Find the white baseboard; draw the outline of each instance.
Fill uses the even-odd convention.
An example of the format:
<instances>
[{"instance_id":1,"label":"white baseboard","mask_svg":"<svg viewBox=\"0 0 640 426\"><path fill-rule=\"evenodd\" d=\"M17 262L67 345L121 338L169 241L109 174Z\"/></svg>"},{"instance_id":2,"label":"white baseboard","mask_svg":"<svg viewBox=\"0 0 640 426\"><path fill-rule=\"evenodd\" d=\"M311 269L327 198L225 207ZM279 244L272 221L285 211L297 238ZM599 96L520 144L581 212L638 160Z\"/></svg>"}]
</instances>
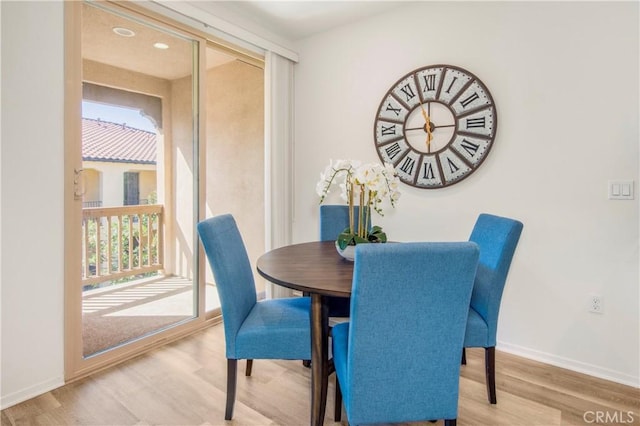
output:
<instances>
[{"instance_id":1,"label":"white baseboard","mask_svg":"<svg viewBox=\"0 0 640 426\"><path fill-rule=\"evenodd\" d=\"M640 377L636 377L624 373L575 360L539 351L524 347L503 342L498 342L497 349L501 351L555 366L588 375L633 387L640 388Z\"/></svg>"},{"instance_id":2,"label":"white baseboard","mask_svg":"<svg viewBox=\"0 0 640 426\"><path fill-rule=\"evenodd\" d=\"M22 390L6 395L2 395L0 398L0 409L3 410L12 406L50 391L64 385L64 381L63 377L56 377L51 379L34 385Z\"/></svg>"}]
</instances>

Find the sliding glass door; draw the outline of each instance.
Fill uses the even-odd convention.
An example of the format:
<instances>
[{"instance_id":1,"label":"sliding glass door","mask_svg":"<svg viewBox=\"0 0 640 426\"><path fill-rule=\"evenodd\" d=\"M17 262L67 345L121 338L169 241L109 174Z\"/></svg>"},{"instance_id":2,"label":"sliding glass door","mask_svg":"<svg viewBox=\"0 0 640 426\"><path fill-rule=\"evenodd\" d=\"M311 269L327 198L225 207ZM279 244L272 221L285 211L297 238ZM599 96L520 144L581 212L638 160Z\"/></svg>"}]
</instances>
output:
<instances>
[{"instance_id":1,"label":"sliding glass door","mask_svg":"<svg viewBox=\"0 0 640 426\"><path fill-rule=\"evenodd\" d=\"M264 191L265 161L264 150L264 61L229 46L211 42L206 36L127 2L66 2L66 37L65 161L67 170L65 198L65 315L66 379L75 378L221 320L214 280L198 242L195 226L200 219L223 213L232 213L239 223L252 263L265 249ZM258 293L265 290L261 279L257 278Z\"/></svg>"},{"instance_id":2,"label":"sliding glass door","mask_svg":"<svg viewBox=\"0 0 640 426\"><path fill-rule=\"evenodd\" d=\"M243 239L255 272L255 261L265 250L265 203L264 188L265 164L264 131L264 70L261 63L245 60L210 43L207 47L206 95L206 111L205 120L207 129L205 163L206 172L204 205L206 217L229 213L233 215L243 235ZM206 266L206 302L207 316L215 315L219 306L215 284L211 271ZM259 297L264 290L263 279L254 273Z\"/></svg>"},{"instance_id":3,"label":"sliding glass door","mask_svg":"<svg viewBox=\"0 0 640 426\"><path fill-rule=\"evenodd\" d=\"M200 216L199 203L199 141L204 132L197 120L200 107L200 59L205 40L175 30L123 8L90 2L68 5L67 17L80 29L80 40L72 40L78 58L67 57L67 66L81 66L79 88L69 91L67 103L67 125L80 131L67 139L66 162L74 174L72 197L66 205L69 218L66 229L67 247L67 377L73 377L192 327L194 322L202 322L200 277L195 224Z\"/></svg>"}]
</instances>

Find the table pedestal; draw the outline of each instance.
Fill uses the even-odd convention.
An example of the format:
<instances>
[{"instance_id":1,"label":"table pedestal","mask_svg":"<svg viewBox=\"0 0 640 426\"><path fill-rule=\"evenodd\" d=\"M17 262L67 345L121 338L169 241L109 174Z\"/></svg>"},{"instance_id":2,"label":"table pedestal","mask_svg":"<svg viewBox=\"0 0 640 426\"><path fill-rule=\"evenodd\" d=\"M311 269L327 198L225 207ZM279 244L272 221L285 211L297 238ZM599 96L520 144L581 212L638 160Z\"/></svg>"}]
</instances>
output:
<instances>
[{"instance_id":1,"label":"table pedestal","mask_svg":"<svg viewBox=\"0 0 640 426\"><path fill-rule=\"evenodd\" d=\"M329 366L328 357L328 308L323 302L323 296L315 293L311 295L311 317L312 361L311 365L312 373L311 406L311 420L310 424L313 426L319 426L323 425L324 419L327 395Z\"/></svg>"}]
</instances>

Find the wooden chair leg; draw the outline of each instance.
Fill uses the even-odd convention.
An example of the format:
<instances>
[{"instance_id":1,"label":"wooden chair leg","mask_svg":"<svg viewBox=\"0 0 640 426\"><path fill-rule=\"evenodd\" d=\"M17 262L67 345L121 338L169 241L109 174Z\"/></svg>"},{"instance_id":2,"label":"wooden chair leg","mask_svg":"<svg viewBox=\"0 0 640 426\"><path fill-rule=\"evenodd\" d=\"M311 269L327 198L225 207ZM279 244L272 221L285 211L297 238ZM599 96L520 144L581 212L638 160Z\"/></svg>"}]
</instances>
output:
<instances>
[{"instance_id":1,"label":"wooden chair leg","mask_svg":"<svg viewBox=\"0 0 640 426\"><path fill-rule=\"evenodd\" d=\"M445 425L446 426L456 426L457 422L457 419L445 419L444 423Z\"/></svg>"},{"instance_id":2,"label":"wooden chair leg","mask_svg":"<svg viewBox=\"0 0 640 426\"><path fill-rule=\"evenodd\" d=\"M252 359L247 359L246 362L245 376L249 377L252 373L252 369L253 361Z\"/></svg>"},{"instance_id":3,"label":"wooden chair leg","mask_svg":"<svg viewBox=\"0 0 640 426\"><path fill-rule=\"evenodd\" d=\"M311 367L311 360L303 360L302 362L304 367L309 368ZM310 297L310 293L308 292L303 292L303 297Z\"/></svg>"},{"instance_id":4,"label":"wooden chair leg","mask_svg":"<svg viewBox=\"0 0 640 426\"><path fill-rule=\"evenodd\" d=\"M463 347L462 350L461 364L464 365L466 365L466 348Z\"/></svg>"},{"instance_id":5,"label":"wooden chair leg","mask_svg":"<svg viewBox=\"0 0 640 426\"><path fill-rule=\"evenodd\" d=\"M485 370L487 390L488 397L490 404L496 404L497 402L496 394L495 377L495 347L489 347L485 349Z\"/></svg>"},{"instance_id":6,"label":"wooden chair leg","mask_svg":"<svg viewBox=\"0 0 640 426\"><path fill-rule=\"evenodd\" d=\"M235 398L236 393L237 359L227 359L227 395L225 415L225 420L232 420Z\"/></svg>"},{"instance_id":7,"label":"wooden chair leg","mask_svg":"<svg viewBox=\"0 0 640 426\"><path fill-rule=\"evenodd\" d=\"M335 402L334 407L334 419L337 423L341 421L342 406L342 395L340 387L336 376L335 395L335 399L334 397Z\"/></svg>"}]
</instances>

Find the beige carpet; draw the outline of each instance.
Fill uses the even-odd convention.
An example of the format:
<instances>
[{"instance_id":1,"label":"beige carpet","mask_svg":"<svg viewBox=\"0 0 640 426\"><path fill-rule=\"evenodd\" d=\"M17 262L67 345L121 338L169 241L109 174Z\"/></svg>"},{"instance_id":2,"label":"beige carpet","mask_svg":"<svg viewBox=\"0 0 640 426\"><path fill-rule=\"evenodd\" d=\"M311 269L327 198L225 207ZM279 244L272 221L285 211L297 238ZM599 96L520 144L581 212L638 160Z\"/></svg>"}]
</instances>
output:
<instances>
[{"instance_id":1,"label":"beige carpet","mask_svg":"<svg viewBox=\"0 0 640 426\"><path fill-rule=\"evenodd\" d=\"M153 332L158 331L168 326L190 318L190 316L156 316L122 317L85 316L83 319L83 356L89 356L124 343L141 337Z\"/></svg>"},{"instance_id":2,"label":"beige carpet","mask_svg":"<svg viewBox=\"0 0 640 426\"><path fill-rule=\"evenodd\" d=\"M83 355L87 356L100 352L176 324L193 316L192 284L190 280L177 277L165 277L138 283L115 286L88 292L83 296Z\"/></svg>"}]
</instances>

